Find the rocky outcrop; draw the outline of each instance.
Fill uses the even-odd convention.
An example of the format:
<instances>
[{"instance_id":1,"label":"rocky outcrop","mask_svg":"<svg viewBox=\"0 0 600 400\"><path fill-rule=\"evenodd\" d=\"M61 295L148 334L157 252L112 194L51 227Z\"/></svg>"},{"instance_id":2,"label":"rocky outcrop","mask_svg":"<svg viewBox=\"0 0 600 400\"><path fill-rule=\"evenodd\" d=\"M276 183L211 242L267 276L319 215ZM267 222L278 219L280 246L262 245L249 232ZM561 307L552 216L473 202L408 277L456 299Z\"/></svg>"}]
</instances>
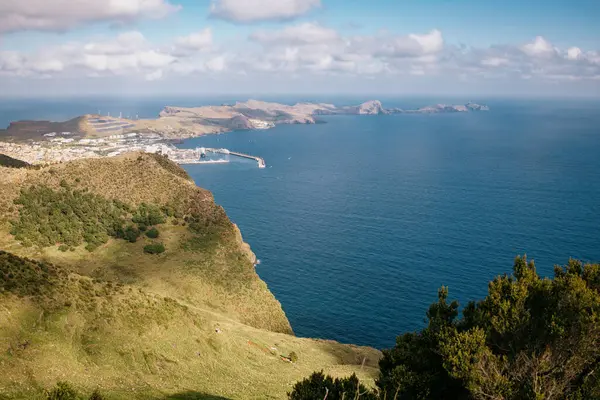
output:
<instances>
[{"instance_id":1,"label":"rocky outcrop","mask_svg":"<svg viewBox=\"0 0 600 400\"><path fill-rule=\"evenodd\" d=\"M372 100L374 101L370 101L363 103L357 107L357 114L362 115L376 115L385 113L384 109L381 102L377 100Z\"/></svg>"}]
</instances>

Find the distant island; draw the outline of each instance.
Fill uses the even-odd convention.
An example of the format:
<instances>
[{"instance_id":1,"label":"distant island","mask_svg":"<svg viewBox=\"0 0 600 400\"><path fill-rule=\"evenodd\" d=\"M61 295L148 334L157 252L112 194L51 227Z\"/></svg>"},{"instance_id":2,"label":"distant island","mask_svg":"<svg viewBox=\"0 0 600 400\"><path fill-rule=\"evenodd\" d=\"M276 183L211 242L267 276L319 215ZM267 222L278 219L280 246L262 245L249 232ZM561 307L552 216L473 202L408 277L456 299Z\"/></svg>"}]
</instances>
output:
<instances>
[{"instance_id":1,"label":"distant island","mask_svg":"<svg viewBox=\"0 0 600 400\"><path fill-rule=\"evenodd\" d=\"M34 164L50 163L83 158L109 157L132 151L160 152L164 154L173 153L176 159L188 159L192 154L176 154L176 149L167 142L211 134L218 134L238 130L269 129L279 124L313 124L319 122L319 116L336 115L375 115L459 113L490 110L487 106L474 103L459 105L439 104L416 109L384 108L379 100L368 101L355 106L337 106L325 103L299 103L291 105L253 100L228 105L192 107L165 106L156 119L139 119L135 116L103 116L96 114L88 114L63 122L41 121L13 121L7 129L0 130L0 153Z\"/></svg>"}]
</instances>

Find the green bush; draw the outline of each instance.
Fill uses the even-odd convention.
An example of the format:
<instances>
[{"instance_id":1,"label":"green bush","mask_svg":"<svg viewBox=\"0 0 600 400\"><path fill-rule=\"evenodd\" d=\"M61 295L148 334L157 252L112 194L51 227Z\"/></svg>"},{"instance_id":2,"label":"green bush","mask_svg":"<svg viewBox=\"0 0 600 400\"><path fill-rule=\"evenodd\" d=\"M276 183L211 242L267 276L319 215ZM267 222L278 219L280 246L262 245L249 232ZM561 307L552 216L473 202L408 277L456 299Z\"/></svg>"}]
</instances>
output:
<instances>
[{"instance_id":1,"label":"green bush","mask_svg":"<svg viewBox=\"0 0 600 400\"><path fill-rule=\"evenodd\" d=\"M375 400L378 398L376 393L361 384L355 374L349 377L341 379L337 378L335 380L329 375L325 376L322 371L313 373L311 376L295 384L291 393L288 393L289 400L320 400L326 398L329 400ZM393 397L388 400L393 400Z\"/></svg>"},{"instance_id":2,"label":"green bush","mask_svg":"<svg viewBox=\"0 0 600 400\"><path fill-rule=\"evenodd\" d=\"M70 247L67 245L63 244L59 246L58 250L62 252L64 252L68 251Z\"/></svg>"},{"instance_id":3,"label":"green bush","mask_svg":"<svg viewBox=\"0 0 600 400\"><path fill-rule=\"evenodd\" d=\"M58 382L56 387L46 393L46 400L78 400L78 393L69 383L65 382Z\"/></svg>"},{"instance_id":4,"label":"green bush","mask_svg":"<svg viewBox=\"0 0 600 400\"><path fill-rule=\"evenodd\" d=\"M136 226L130 225L125 229L123 238L128 241L132 243L135 243L141 234L140 230L135 227Z\"/></svg>"},{"instance_id":5,"label":"green bush","mask_svg":"<svg viewBox=\"0 0 600 400\"><path fill-rule=\"evenodd\" d=\"M538 277L534 263L520 257L515 260L512 275L499 276L489 283L487 297L477 302L469 302L459 319L458 302L448 300L448 288L439 289L437 302L431 305L427 313L428 325L419 332L407 333L397 338L395 347L384 351L380 364L380 374L377 384L384 397L403 399L500 399L509 400L532 399L600 399L600 265L585 265L572 259L566 267L556 267L554 279Z\"/></svg>"},{"instance_id":6,"label":"green bush","mask_svg":"<svg viewBox=\"0 0 600 400\"><path fill-rule=\"evenodd\" d=\"M155 239L159 237L159 232L155 227L152 228L146 232L146 235L148 238Z\"/></svg>"},{"instance_id":7,"label":"green bush","mask_svg":"<svg viewBox=\"0 0 600 400\"><path fill-rule=\"evenodd\" d=\"M148 254L160 254L164 252L165 248L163 244L161 243L156 243L154 244L150 244L145 246L144 248L144 252Z\"/></svg>"},{"instance_id":8,"label":"green bush","mask_svg":"<svg viewBox=\"0 0 600 400\"><path fill-rule=\"evenodd\" d=\"M298 357L296 353L293 350L289 355L288 357L291 362L296 363L298 361Z\"/></svg>"},{"instance_id":9,"label":"green bush","mask_svg":"<svg viewBox=\"0 0 600 400\"><path fill-rule=\"evenodd\" d=\"M160 224L165 223L166 219L164 214L160 207L154 205L150 205L143 203L138 207L138 209L133 216L132 221L138 224L143 224L147 226L151 226Z\"/></svg>"}]
</instances>

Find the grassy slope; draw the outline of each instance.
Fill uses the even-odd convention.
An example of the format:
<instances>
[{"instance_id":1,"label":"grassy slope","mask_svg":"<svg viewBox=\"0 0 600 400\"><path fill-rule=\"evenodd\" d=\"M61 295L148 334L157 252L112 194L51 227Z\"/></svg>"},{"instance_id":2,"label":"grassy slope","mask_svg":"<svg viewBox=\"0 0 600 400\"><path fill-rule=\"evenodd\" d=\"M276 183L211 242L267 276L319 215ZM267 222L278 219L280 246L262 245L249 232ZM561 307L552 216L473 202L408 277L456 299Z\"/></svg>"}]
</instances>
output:
<instances>
[{"instance_id":1,"label":"grassy slope","mask_svg":"<svg viewBox=\"0 0 600 400\"><path fill-rule=\"evenodd\" d=\"M17 243L9 233L10 227L8 220L16 218L19 212L11 203L19 194L19 188L42 184L58 190L63 179L75 188L86 188L107 198L115 198L133 205L146 201L157 204L178 203L207 214L218 211L210 192L196 187L179 166L150 155L129 154L121 158L93 160L83 160L29 171L4 169L0 171L0 211L4 211L4 223L0 222L0 248L28 257L55 262L72 268L75 272L94 277L125 282L150 289L157 293L213 308L234 318L257 327L284 332L292 331L279 303L254 271L253 255L242 241L238 230L227 220L231 232L214 245L183 250L184 245L195 238L187 228L168 223L161 226L161 240L166 244L167 252L159 256L145 255L142 249L149 242L146 238L134 244L113 240L91 254L81 247L74 252L61 253L56 247L44 248L26 248Z\"/></svg>"},{"instance_id":2,"label":"grassy slope","mask_svg":"<svg viewBox=\"0 0 600 400\"><path fill-rule=\"evenodd\" d=\"M294 382L315 370L323 369L338 376L357 371L366 379L373 379L379 351L290 336L289 324L279 304L255 272L252 263L253 254L233 227L213 245L206 246L185 227L168 223L158 227L168 251L158 256L146 255L141 251L148 238L132 243L113 239L91 254L82 248L64 253L53 247L41 249L23 247L12 238L8 221L19 215L12 202L21 187L43 184L58 189L61 179L109 198L117 198L132 204L148 201L163 204L190 199L198 210L212 213L216 207L210 193L196 187L177 166L152 156L135 154L114 159L86 160L34 170L0 168L0 248L19 255L58 264L57 286L45 294L8 292L0 295L0 372L0 398L29 398L60 379L68 380L87 392L98 386L115 398L185 398L203 393L231 398L283 398ZM299 363L286 363L278 355L298 352ZM32 281L24 288L48 287L41 280ZM24 270L36 270L35 263ZM365 367L359 366L366 356Z\"/></svg>"}]
</instances>

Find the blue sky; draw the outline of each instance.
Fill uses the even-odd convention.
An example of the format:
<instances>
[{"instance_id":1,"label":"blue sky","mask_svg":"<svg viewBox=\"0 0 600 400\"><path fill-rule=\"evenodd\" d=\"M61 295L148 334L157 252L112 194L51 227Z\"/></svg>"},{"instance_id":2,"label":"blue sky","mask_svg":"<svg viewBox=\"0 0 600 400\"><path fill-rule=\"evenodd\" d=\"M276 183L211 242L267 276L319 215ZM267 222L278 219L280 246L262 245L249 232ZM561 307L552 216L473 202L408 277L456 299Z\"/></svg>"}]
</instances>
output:
<instances>
[{"instance_id":1,"label":"blue sky","mask_svg":"<svg viewBox=\"0 0 600 400\"><path fill-rule=\"evenodd\" d=\"M33 95L60 92L66 94L108 94L115 90L135 93L189 93L199 88L209 93L276 92L370 92L387 91L400 94L470 94L599 96L600 89L600 1L586 0L473 1L466 0L76 0L20 0L0 3L0 83L4 88L3 95Z\"/></svg>"}]
</instances>

